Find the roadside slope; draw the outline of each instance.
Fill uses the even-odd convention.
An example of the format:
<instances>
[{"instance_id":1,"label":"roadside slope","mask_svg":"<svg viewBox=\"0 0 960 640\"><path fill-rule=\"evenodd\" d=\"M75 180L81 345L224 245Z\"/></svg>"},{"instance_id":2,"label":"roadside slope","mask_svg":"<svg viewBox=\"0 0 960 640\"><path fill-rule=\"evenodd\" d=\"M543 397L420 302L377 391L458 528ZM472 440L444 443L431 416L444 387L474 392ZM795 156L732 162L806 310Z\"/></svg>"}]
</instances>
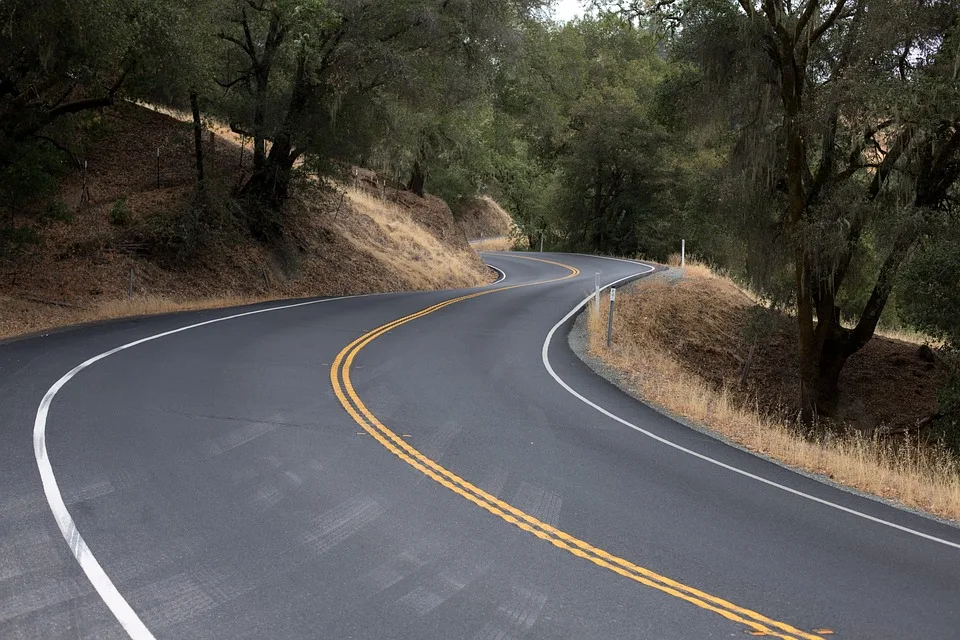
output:
<instances>
[{"instance_id":1,"label":"roadside slope","mask_svg":"<svg viewBox=\"0 0 960 640\"><path fill-rule=\"evenodd\" d=\"M937 392L946 374L915 345L879 336L851 359L841 381L840 419L830 425L825 436L813 440L801 437L794 425L798 378L793 352L795 325L790 319L758 306L731 282L699 266L685 270L671 269L626 287L616 298L612 348L605 348L608 301L604 299L597 314L592 304L578 323L586 325L586 344L572 340L572 344L597 372L615 381L644 400L751 450L832 481L946 518L960 521L960 466L954 458L935 445L917 441L916 431L923 418L935 410ZM747 361L751 362L742 385L740 381Z\"/></svg>"},{"instance_id":2,"label":"roadside slope","mask_svg":"<svg viewBox=\"0 0 960 640\"><path fill-rule=\"evenodd\" d=\"M204 132L206 169L214 204L201 225L191 207L194 188L192 128L183 122L142 107L126 104L104 112L79 146L84 152L65 162L56 197L15 214L10 226L30 236L0 263L0 337L101 318L224 305L275 298L477 286L490 280L489 271L471 248L444 201L432 196L421 198L406 192L381 193L360 183L350 188L303 179L287 206L283 241L263 244L249 235L227 194L250 168L250 148L242 149L231 135ZM55 216L42 215L45 210L57 211Z\"/></svg>"},{"instance_id":3,"label":"roadside slope","mask_svg":"<svg viewBox=\"0 0 960 640\"><path fill-rule=\"evenodd\" d=\"M515 225L509 213L505 210L494 200L488 196L481 196L471 200L454 214L458 224L463 230L467 237L472 240L484 238L507 236L512 236Z\"/></svg>"}]
</instances>

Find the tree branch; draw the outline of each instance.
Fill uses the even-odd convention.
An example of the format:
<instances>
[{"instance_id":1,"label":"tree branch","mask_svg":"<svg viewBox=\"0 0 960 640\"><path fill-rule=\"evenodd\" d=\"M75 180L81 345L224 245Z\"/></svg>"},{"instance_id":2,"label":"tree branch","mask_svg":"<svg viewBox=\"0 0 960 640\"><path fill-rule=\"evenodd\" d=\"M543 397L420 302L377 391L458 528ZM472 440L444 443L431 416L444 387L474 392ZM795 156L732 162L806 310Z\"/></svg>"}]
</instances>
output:
<instances>
[{"instance_id":1,"label":"tree branch","mask_svg":"<svg viewBox=\"0 0 960 640\"><path fill-rule=\"evenodd\" d=\"M249 25L246 12L245 9L241 11L242 19L241 24L244 34L245 41L247 45L246 50L256 64L256 48Z\"/></svg>"},{"instance_id":2,"label":"tree branch","mask_svg":"<svg viewBox=\"0 0 960 640\"><path fill-rule=\"evenodd\" d=\"M812 16L819 8L820 4L820 0L807 0L796 25L794 36L795 40L799 41L803 32Z\"/></svg>"},{"instance_id":3,"label":"tree branch","mask_svg":"<svg viewBox=\"0 0 960 640\"><path fill-rule=\"evenodd\" d=\"M240 76L231 81L227 82L223 82L217 79L214 79L214 82L227 91L237 84L242 81L249 80L251 76L251 72L249 70L247 73Z\"/></svg>"},{"instance_id":4,"label":"tree branch","mask_svg":"<svg viewBox=\"0 0 960 640\"><path fill-rule=\"evenodd\" d=\"M856 326L851 333L848 348L852 354L860 349L873 335L893 287L895 277L901 265L908 255L914 243L919 236L920 225L912 221L899 235L881 268L876 284Z\"/></svg>"},{"instance_id":5,"label":"tree branch","mask_svg":"<svg viewBox=\"0 0 960 640\"><path fill-rule=\"evenodd\" d=\"M76 113L84 110L110 106L114 104L115 95L122 85L125 79L133 67L133 64L128 64L114 84L108 91L106 96L95 98L83 99L60 104L48 112L48 121L52 120L59 116L71 113Z\"/></svg>"},{"instance_id":6,"label":"tree branch","mask_svg":"<svg viewBox=\"0 0 960 640\"><path fill-rule=\"evenodd\" d=\"M246 43L235 37L229 35L222 31L218 34L218 38L233 43L246 53L251 57L254 57L255 52L248 48Z\"/></svg>"},{"instance_id":7,"label":"tree branch","mask_svg":"<svg viewBox=\"0 0 960 640\"><path fill-rule=\"evenodd\" d=\"M815 29L808 41L809 44L818 42L825 32L830 29L840 16L843 9L846 4L846 0L837 0L837 3L833 10L819 27ZM858 6L858 8L863 4L861 2Z\"/></svg>"},{"instance_id":8,"label":"tree branch","mask_svg":"<svg viewBox=\"0 0 960 640\"><path fill-rule=\"evenodd\" d=\"M44 135L36 134L33 137L38 140L46 142L65 154L76 164L78 168L82 168L82 164L77 156L71 150L54 139Z\"/></svg>"},{"instance_id":9,"label":"tree branch","mask_svg":"<svg viewBox=\"0 0 960 640\"><path fill-rule=\"evenodd\" d=\"M882 187L893 168L893 165L897 162L911 142L916 131L914 125L906 125L897 137L882 161L874 176L868 189L868 197L872 200L878 196Z\"/></svg>"},{"instance_id":10,"label":"tree branch","mask_svg":"<svg viewBox=\"0 0 960 640\"><path fill-rule=\"evenodd\" d=\"M239 124L232 122L229 125L231 131L242 136L247 137L253 138L254 137L252 133L241 128Z\"/></svg>"}]
</instances>

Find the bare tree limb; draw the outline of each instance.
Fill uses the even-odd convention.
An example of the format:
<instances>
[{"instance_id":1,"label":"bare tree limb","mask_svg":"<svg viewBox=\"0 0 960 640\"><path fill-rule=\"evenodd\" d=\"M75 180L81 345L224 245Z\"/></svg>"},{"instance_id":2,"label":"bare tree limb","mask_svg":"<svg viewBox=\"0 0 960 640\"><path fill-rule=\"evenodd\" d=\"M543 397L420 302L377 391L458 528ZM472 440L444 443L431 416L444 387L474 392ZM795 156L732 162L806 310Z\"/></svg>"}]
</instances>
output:
<instances>
[{"instance_id":1,"label":"bare tree limb","mask_svg":"<svg viewBox=\"0 0 960 640\"><path fill-rule=\"evenodd\" d=\"M50 110L48 116L48 121L65 114L76 113L84 110L114 105L115 95L120 88L133 67L133 64L128 64L121 74L108 91L107 95L95 98L83 99L61 104Z\"/></svg>"},{"instance_id":2,"label":"bare tree limb","mask_svg":"<svg viewBox=\"0 0 960 640\"><path fill-rule=\"evenodd\" d=\"M233 43L250 56L254 56L254 52L246 46L248 45L239 39L229 35L222 31L216 36L223 40Z\"/></svg>"},{"instance_id":3,"label":"bare tree limb","mask_svg":"<svg viewBox=\"0 0 960 640\"><path fill-rule=\"evenodd\" d=\"M226 91L227 91L237 84L243 81L247 81L251 78L251 73L249 70L247 73L240 76L228 82L224 82L214 78L214 82L221 87Z\"/></svg>"},{"instance_id":4,"label":"bare tree limb","mask_svg":"<svg viewBox=\"0 0 960 640\"><path fill-rule=\"evenodd\" d=\"M246 130L241 128L239 124L232 122L229 125L231 131L239 135L246 137L253 137L252 133Z\"/></svg>"},{"instance_id":5,"label":"bare tree limb","mask_svg":"<svg viewBox=\"0 0 960 640\"><path fill-rule=\"evenodd\" d=\"M818 42L825 32L830 29L840 16L846 4L846 0L837 0L837 3L833 10L819 27L814 30L808 41L810 44ZM862 5L861 2L858 7Z\"/></svg>"},{"instance_id":6,"label":"bare tree limb","mask_svg":"<svg viewBox=\"0 0 960 640\"><path fill-rule=\"evenodd\" d=\"M807 0L799 18L795 29L794 38L795 40L799 41L808 23L813 15L820 7L820 0Z\"/></svg>"},{"instance_id":7,"label":"bare tree limb","mask_svg":"<svg viewBox=\"0 0 960 640\"><path fill-rule=\"evenodd\" d=\"M51 145L68 156L78 168L82 168L82 164L79 158L68 148L56 140L45 135L35 134L33 138L47 143Z\"/></svg>"}]
</instances>

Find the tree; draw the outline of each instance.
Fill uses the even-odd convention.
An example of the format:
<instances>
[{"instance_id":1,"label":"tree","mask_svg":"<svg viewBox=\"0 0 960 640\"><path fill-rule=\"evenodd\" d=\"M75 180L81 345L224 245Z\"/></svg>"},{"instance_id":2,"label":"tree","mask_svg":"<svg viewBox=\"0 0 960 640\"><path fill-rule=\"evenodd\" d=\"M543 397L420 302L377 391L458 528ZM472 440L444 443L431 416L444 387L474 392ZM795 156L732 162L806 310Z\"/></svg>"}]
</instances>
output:
<instances>
[{"instance_id":1,"label":"tree","mask_svg":"<svg viewBox=\"0 0 960 640\"><path fill-rule=\"evenodd\" d=\"M953 225L946 233L925 243L906 265L901 275L903 288L911 293L899 300L900 311L909 322L941 342L940 355L949 370L948 384L939 393L939 410L933 421L935 433L956 451L960 451L960 287L958 281L960 270L960 225Z\"/></svg>"},{"instance_id":2,"label":"tree","mask_svg":"<svg viewBox=\"0 0 960 640\"><path fill-rule=\"evenodd\" d=\"M919 239L936 232L953 205L960 168L960 107L956 71L958 4L952 0L762 0L692 0L686 3L660 2L657 8L683 24L676 50L703 73L703 93L713 90L713 110L738 138L731 150L731 162L739 167L739 175L761 212L755 226L767 229L792 262L793 296L797 311L803 416L807 422L834 414L839 398L839 379L846 361L871 339L890 296L898 271ZM853 299L844 290L858 270L873 282L860 305L843 305ZM764 209L777 211L773 220L761 220Z\"/></svg>"},{"instance_id":3,"label":"tree","mask_svg":"<svg viewBox=\"0 0 960 640\"><path fill-rule=\"evenodd\" d=\"M225 89L242 91L243 100L228 107L234 128L253 136L255 151L253 172L240 191L277 209L287 196L293 167L305 153L331 160L350 157L354 141L365 138L359 127L345 133L340 121L362 111L368 117L381 112L386 96L406 97L426 79L416 71L430 68L430 62L443 61L447 79L453 77L453 64L465 69L488 63L502 45L511 20L534 5L506 0L478 3L456 3L419 0L362 2L357 0L238 0L230 16L231 28L225 28L218 36L228 47L228 70L218 80ZM333 137L345 144L330 145Z\"/></svg>"},{"instance_id":4,"label":"tree","mask_svg":"<svg viewBox=\"0 0 960 640\"><path fill-rule=\"evenodd\" d=\"M15 160L19 146L36 139L52 123L63 117L112 104L144 55L146 44L143 39L151 28L150 7L136 0L73 1L57 0L30 1L12 0L0 8L0 29L5 35L0 41L0 168Z\"/></svg>"},{"instance_id":5,"label":"tree","mask_svg":"<svg viewBox=\"0 0 960 640\"><path fill-rule=\"evenodd\" d=\"M673 139L655 115L655 95L667 65L658 57L654 37L613 15L562 26L531 25L527 30L523 63L503 81L501 107L521 124L518 133L526 140L516 150L536 156L536 162L516 180L505 179L505 183L520 186L552 180L552 188L535 187L539 194L522 194L535 200L549 197L551 201L532 207L511 197L516 218L529 221L529 232L539 234L550 219L554 228L551 234L561 246L577 250L619 254L665 255L664 230L675 219L670 184ZM542 215L547 210L556 210L556 216Z\"/></svg>"}]
</instances>

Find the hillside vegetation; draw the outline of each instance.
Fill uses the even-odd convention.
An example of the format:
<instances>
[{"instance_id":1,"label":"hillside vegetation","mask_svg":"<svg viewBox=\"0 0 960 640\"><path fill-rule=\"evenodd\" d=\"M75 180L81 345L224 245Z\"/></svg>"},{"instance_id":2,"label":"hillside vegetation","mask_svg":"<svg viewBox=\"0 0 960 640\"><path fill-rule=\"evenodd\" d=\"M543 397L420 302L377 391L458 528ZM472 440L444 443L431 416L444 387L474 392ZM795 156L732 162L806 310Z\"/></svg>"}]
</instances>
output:
<instances>
[{"instance_id":1,"label":"hillside vegetation","mask_svg":"<svg viewBox=\"0 0 960 640\"><path fill-rule=\"evenodd\" d=\"M508 212L489 196L484 195L473 198L459 209L456 215L457 222L470 240L492 237L511 236L516 232L516 226Z\"/></svg>"},{"instance_id":2,"label":"hillside vegetation","mask_svg":"<svg viewBox=\"0 0 960 640\"><path fill-rule=\"evenodd\" d=\"M0 337L79 321L290 297L475 286L490 281L490 273L471 249L444 201L428 194L423 197L389 188L384 196L370 181L359 180L350 186L321 184L315 179L302 179L285 205L285 240L269 245L256 241L228 210L219 210L214 221L199 228L191 218L194 189L192 127L146 108L126 104L102 112L86 152L87 170L66 166L57 186L58 215L39 226L36 236L21 245L17 261L0 262ZM220 208L229 207L229 187L250 170L249 147L241 166L240 148L230 136L205 134L206 165ZM32 216L28 210L13 218L25 227ZM161 149L159 187L157 183L157 148ZM133 274L133 297L129 296L131 270Z\"/></svg>"},{"instance_id":3,"label":"hillside vegetation","mask_svg":"<svg viewBox=\"0 0 960 640\"><path fill-rule=\"evenodd\" d=\"M614 371L630 391L671 413L687 418L748 448L788 464L827 476L831 480L960 522L960 464L943 447L917 439L917 426L937 410L937 391L948 377L948 368L919 345L885 337L876 338L852 358L841 379L839 411L828 432L808 432L798 424L800 376L796 358L796 319L759 305L730 280L700 266L657 273L617 292L611 348L606 347L608 301L604 300L599 313L589 304L586 323L588 353Z\"/></svg>"}]
</instances>

